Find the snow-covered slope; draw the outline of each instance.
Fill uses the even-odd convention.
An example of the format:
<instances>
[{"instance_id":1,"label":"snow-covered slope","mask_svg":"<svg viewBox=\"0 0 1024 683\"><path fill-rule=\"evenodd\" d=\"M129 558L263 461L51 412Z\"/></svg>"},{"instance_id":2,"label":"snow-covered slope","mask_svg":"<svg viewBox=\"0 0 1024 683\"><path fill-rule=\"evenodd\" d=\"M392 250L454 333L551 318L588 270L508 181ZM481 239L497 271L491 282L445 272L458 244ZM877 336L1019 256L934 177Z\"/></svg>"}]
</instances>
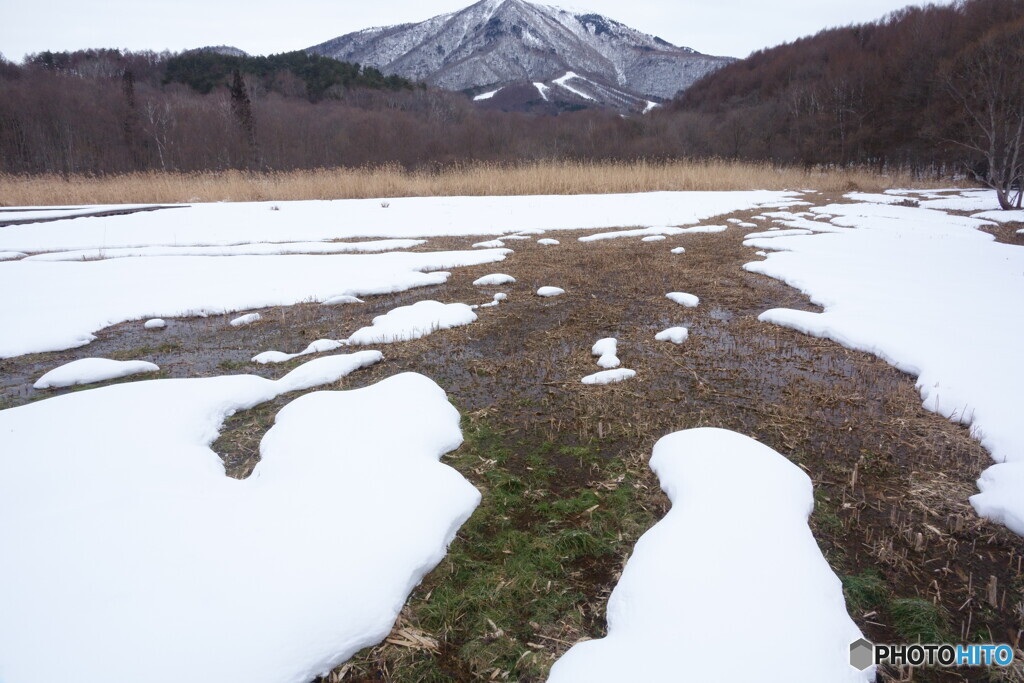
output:
<instances>
[{"instance_id":1,"label":"snow-covered slope","mask_svg":"<svg viewBox=\"0 0 1024 683\"><path fill-rule=\"evenodd\" d=\"M552 82L570 73L626 96L649 98L670 98L707 73L732 60L700 54L689 48L676 46L595 13L580 13L519 0L482 0L458 12L434 17L423 22L353 32L307 49L312 52L366 65L452 90L483 88L491 92L495 86ZM565 89L554 86L552 95L563 95Z\"/></svg>"}]
</instances>

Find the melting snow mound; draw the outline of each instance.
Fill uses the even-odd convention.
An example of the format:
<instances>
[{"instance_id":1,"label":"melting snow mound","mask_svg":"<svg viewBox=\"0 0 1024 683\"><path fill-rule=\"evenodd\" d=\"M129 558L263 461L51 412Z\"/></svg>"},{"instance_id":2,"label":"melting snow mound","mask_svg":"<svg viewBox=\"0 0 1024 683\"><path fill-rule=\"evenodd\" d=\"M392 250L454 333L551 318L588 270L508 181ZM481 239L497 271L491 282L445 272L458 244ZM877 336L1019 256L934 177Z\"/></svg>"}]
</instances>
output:
<instances>
[{"instance_id":1,"label":"melting snow mound","mask_svg":"<svg viewBox=\"0 0 1024 683\"><path fill-rule=\"evenodd\" d=\"M608 369L615 368L620 365L620 361L616 354L617 350L617 339L608 337L599 340L592 346L592 355L599 356L597 363L598 366Z\"/></svg>"},{"instance_id":2,"label":"melting snow mound","mask_svg":"<svg viewBox=\"0 0 1024 683\"><path fill-rule=\"evenodd\" d=\"M159 371L159 367L151 362L141 361L123 361L101 358L84 358L60 366L44 374L33 386L36 389L60 388L80 384L86 384L114 379L140 373Z\"/></svg>"},{"instance_id":3,"label":"melting snow mound","mask_svg":"<svg viewBox=\"0 0 1024 683\"><path fill-rule=\"evenodd\" d=\"M480 500L476 489L438 458L460 444L459 416L437 384L419 374L400 374L361 390L308 393L284 407L260 444L261 461L245 481L225 477L223 463L209 447L226 416L311 382L324 383L381 358L375 350L314 360L277 382L250 375L136 382L69 394L0 412L0 546L5 550L0 572L0 662L5 683L33 683L53 680L54 667L75 672L78 681L216 682L231 680L277 683L305 683L387 636L408 594L445 554L446 547Z\"/></svg>"},{"instance_id":4,"label":"melting snow mound","mask_svg":"<svg viewBox=\"0 0 1024 683\"><path fill-rule=\"evenodd\" d=\"M230 325L234 327L241 327L258 321L262 319L261 313L250 313L237 317L230 321Z\"/></svg>"},{"instance_id":5,"label":"melting snow mound","mask_svg":"<svg viewBox=\"0 0 1024 683\"><path fill-rule=\"evenodd\" d=\"M675 344L682 344L688 337L688 329L684 327L679 326L677 327L671 327L660 332L655 335L655 340L660 341L670 341Z\"/></svg>"},{"instance_id":6,"label":"melting snow mound","mask_svg":"<svg viewBox=\"0 0 1024 683\"><path fill-rule=\"evenodd\" d=\"M159 318L148 319L144 324L144 329L161 329L166 327L166 323L163 319Z\"/></svg>"},{"instance_id":7,"label":"melting snow mound","mask_svg":"<svg viewBox=\"0 0 1024 683\"><path fill-rule=\"evenodd\" d=\"M461 303L444 304L436 301L424 300L408 306L402 306L374 318L371 326L361 328L348 338L348 343L354 345L364 345L405 341L421 338L441 329L447 329L468 324L477 320L477 316L468 305Z\"/></svg>"},{"instance_id":8,"label":"melting snow mound","mask_svg":"<svg viewBox=\"0 0 1024 683\"><path fill-rule=\"evenodd\" d=\"M636 371L629 369L620 368L605 370L586 376L581 379L582 383L591 385L600 384L608 384L623 381L631 378L636 375Z\"/></svg>"},{"instance_id":9,"label":"melting snow mound","mask_svg":"<svg viewBox=\"0 0 1024 683\"><path fill-rule=\"evenodd\" d=\"M565 293L564 289L552 286L544 286L539 288L536 292L537 295L543 297L552 297L561 295Z\"/></svg>"},{"instance_id":10,"label":"melting snow mound","mask_svg":"<svg viewBox=\"0 0 1024 683\"><path fill-rule=\"evenodd\" d=\"M673 505L668 514L640 538L607 604L608 636L574 645L552 668L549 683L678 680L721 681L725 665L729 680L767 683L866 683L874 680L873 666L861 673L849 665L849 644L862 636L847 613L841 584L821 553L806 523L813 509L813 488L807 475L775 451L743 435L719 429L703 428L672 433L656 443L650 464ZM734 631L737 623L745 624L742 645L721 635ZM750 558L772 558L752 568Z\"/></svg>"},{"instance_id":11,"label":"melting snow mound","mask_svg":"<svg viewBox=\"0 0 1024 683\"><path fill-rule=\"evenodd\" d=\"M665 295L666 297L678 304L688 307L696 307L699 303L699 298L692 294L677 292L671 292Z\"/></svg>"},{"instance_id":12,"label":"melting snow mound","mask_svg":"<svg viewBox=\"0 0 1024 683\"><path fill-rule=\"evenodd\" d=\"M473 285L480 286L499 286L499 285L515 283L516 279L510 275L499 273L493 273L479 278L473 282Z\"/></svg>"}]
</instances>

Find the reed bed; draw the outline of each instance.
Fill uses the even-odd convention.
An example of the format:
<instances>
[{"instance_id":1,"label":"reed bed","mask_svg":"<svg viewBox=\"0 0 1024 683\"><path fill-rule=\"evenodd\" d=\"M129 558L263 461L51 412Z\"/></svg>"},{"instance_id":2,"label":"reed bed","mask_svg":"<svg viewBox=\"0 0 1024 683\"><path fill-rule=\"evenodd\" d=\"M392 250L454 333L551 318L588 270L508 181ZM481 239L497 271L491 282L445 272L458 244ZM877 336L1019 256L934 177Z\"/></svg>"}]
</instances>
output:
<instances>
[{"instance_id":1,"label":"reed bed","mask_svg":"<svg viewBox=\"0 0 1024 683\"><path fill-rule=\"evenodd\" d=\"M409 171L397 166L257 172L231 171L182 173L142 172L119 175L21 176L0 174L0 206L17 206L152 203L184 203L229 201L308 200L421 196L456 196L623 193L696 190L817 190L823 192L865 191L878 192L887 189L951 186L949 179L924 179L907 172L879 173L864 169L810 169L718 160L656 162L596 162L550 161L511 164L473 163L432 171Z\"/></svg>"}]
</instances>

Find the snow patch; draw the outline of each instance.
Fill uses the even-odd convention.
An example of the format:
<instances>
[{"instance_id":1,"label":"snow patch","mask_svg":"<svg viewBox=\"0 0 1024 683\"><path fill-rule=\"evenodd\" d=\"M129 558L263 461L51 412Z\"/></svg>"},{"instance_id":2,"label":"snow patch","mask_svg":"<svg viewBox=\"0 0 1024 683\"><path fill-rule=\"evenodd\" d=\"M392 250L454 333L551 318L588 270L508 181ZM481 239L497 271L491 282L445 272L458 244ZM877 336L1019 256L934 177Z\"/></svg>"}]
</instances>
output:
<instances>
[{"instance_id":1,"label":"snow patch","mask_svg":"<svg viewBox=\"0 0 1024 683\"><path fill-rule=\"evenodd\" d=\"M144 324L144 329L161 329L166 327L166 321L160 318L154 318L147 320Z\"/></svg>"},{"instance_id":2,"label":"snow patch","mask_svg":"<svg viewBox=\"0 0 1024 683\"><path fill-rule=\"evenodd\" d=\"M361 390L310 393L285 406L260 444L260 461L247 480L226 478L222 462L210 448L225 417L311 383L325 384L381 358L376 351L316 359L276 382L251 375L135 382L56 397L0 412L0 519L19 522L0 524L0 605L0 654L5 680L30 683L52 680L54 655L82 681L210 682L230 680L305 683L386 637L413 587L444 557L446 547L480 500L478 491L438 458L460 444L459 416L437 384L418 374L400 374Z\"/></svg>"},{"instance_id":3,"label":"snow patch","mask_svg":"<svg viewBox=\"0 0 1024 683\"><path fill-rule=\"evenodd\" d=\"M86 384L124 377L134 374L159 371L159 366L150 362L142 361L123 361L101 358L84 358L67 363L47 372L32 386L36 389L59 388L82 384Z\"/></svg>"},{"instance_id":4,"label":"snow patch","mask_svg":"<svg viewBox=\"0 0 1024 683\"><path fill-rule=\"evenodd\" d=\"M561 288L552 286L541 286L536 292L537 295L543 297L552 297L561 295L565 293L565 290Z\"/></svg>"},{"instance_id":5,"label":"snow patch","mask_svg":"<svg viewBox=\"0 0 1024 683\"><path fill-rule=\"evenodd\" d=\"M849 665L849 644L863 636L847 613L841 583L822 555L806 523L814 505L812 485L806 474L772 449L742 435L720 429L704 428L675 432L656 443L650 464L673 505L667 515L639 539L607 604L608 636L574 645L552 668L549 683L680 680L681 662L685 662L686 681L721 681L723 661L729 664L728 681L864 683L875 680L874 666L861 673ZM720 636L734 629L740 614L748 633L759 634L744 641L744 657L735 657L735 644ZM759 565L752 581L749 557L771 557L773 561Z\"/></svg>"},{"instance_id":6,"label":"snow patch","mask_svg":"<svg viewBox=\"0 0 1024 683\"><path fill-rule=\"evenodd\" d=\"M537 240L537 244L548 246L556 246L561 244L558 240L551 238L544 238Z\"/></svg>"},{"instance_id":7,"label":"snow patch","mask_svg":"<svg viewBox=\"0 0 1024 683\"><path fill-rule=\"evenodd\" d=\"M242 315L230 321L230 325L234 327L239 327L251 324L262 319L261 313L252 313L250 314Z\"/></svg>"},{"instance_id":8,"label":"snow patch","mask_svg":"<svg viewBox=\"0 0 1024 683\"><path fill-rule=\"evenodd\" d=\"M472 98L475 101L480 101L489 99L494 97L503 88L498 88L498 89L480 94Z\"/></svg>"},{"instance_id":9,"label":"snow patch","mask_svg":"<svg viewBox=\"0 0 1024 683\"><path fill-rule=\"evenodd\" d=\"M373 318L371 326L361 328L348 338L348 343L352 345L364 345L399 342L417 339L442 329L447 329L468 324L477 320L477 316L468 305L461 303L446 304L431 300L426 300L394 309L385 314Z\"/></svg>"},{"instance_id":10,"label":"snow patch","mask_svg":"<svg viewBox=\"0 0 1024 683\"><path fill-rule=\"evenodd\" d=\"M581 379L582 383L590 385L601 385L619 382L633 377L637 374L634 370L622 368L605 370L586 376Z\"/></svg>"},{"instance_id":11,"label":"snow patch","mask_svg":"<svg viewBox=\"0 0 1024 683\"><path fill-rule=\"evenodd\" d=\"M335 350L345 345L344 341L333 340L329 339L320 339L311 343L302 351L297 353L289 354L277 351L267 351L254 356L250 361L262 364L275 363L281 363L302 356L317 353L321 353Z\"/></svg>"},{"instance_id":12,"label":"snow patch","mask_svg":"<svg viewBox=\"0 0 1024 683\"><path fill-rule=\"evenodd\" d=\"M688 307L696 307L699 303L699 298L692 294L680 292L671 292L666 294L666 297L676 303Z\"/></svg>"},{"instance_id":13,"label":"snow patch","mask_svg":"<svg viewBox=\"0 0 1024 683\"><path fill-rule=\"evenodd\" d=\"M688 328L678 326L668 328L660 332L655 335L655 340L660 341L670 341L675 344L682 344L688 337Z\"/></svg>"},{"instance_id":14,"label":"snow patch","mask_svg":"<svg viewBox=\"0 0 1024 683\"><path fill-rule=\"evenodd\" d=\"M493 273L479 278L473 282L473 285L480 286L497 286L499 285L515 283L516 279L510 275L499 273Z\"/></svg>"},{"instance_id":15,"label":"snow patch","mask_svg":"<svg viewBox=\"0 0 1024 683\"><path fill-rule=\"evenodd\" d=\"M617 339L608 337L598 340L593 346L591 351L593 356L599 356L597 363L598 366L606 369L616 368L620 365L620 361L616 354L617 348Z\"/></svg>"},{"instance_id":16,"label":"snow patch","mask_svg":"<svg viewBox=\"0 0 1024 683\"><path fill-rule=\"evenodd\" d=\"M357 303L364 303L363 300L351 295L343 294L328 298L321 302L322 305L341 305Z\"/></svg>"}]
</instances>

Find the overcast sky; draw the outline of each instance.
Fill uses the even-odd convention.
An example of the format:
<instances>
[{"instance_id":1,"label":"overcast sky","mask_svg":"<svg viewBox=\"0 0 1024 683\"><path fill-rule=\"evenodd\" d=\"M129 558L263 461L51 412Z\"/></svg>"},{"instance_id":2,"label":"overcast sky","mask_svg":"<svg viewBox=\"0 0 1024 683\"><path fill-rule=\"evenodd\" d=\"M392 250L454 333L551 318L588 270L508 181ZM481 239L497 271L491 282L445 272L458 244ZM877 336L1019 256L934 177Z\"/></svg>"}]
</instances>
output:
<instances>
[{"instance_id":1,"label":"overcast sky","mask_svg":"<svg viewBox=\"0 0 1024 683\"><path fill-rule=\"evenodd\" d=\"M301 49L362 28L418 21L468 6L473 0L102 0L93 3L80 0L0 0L0 52L11 61L20 61L28 53L106 47L136 50L174 51L210 45L232 45L253 54L269 54ZM814 33L823 28L870 21L911 3L906 0L649 0L574 0L563 3L543 3L596 12L678 45L691 47L703 53L743 57L760 48L768 47Z\"/></svg>"}]
</instances>

